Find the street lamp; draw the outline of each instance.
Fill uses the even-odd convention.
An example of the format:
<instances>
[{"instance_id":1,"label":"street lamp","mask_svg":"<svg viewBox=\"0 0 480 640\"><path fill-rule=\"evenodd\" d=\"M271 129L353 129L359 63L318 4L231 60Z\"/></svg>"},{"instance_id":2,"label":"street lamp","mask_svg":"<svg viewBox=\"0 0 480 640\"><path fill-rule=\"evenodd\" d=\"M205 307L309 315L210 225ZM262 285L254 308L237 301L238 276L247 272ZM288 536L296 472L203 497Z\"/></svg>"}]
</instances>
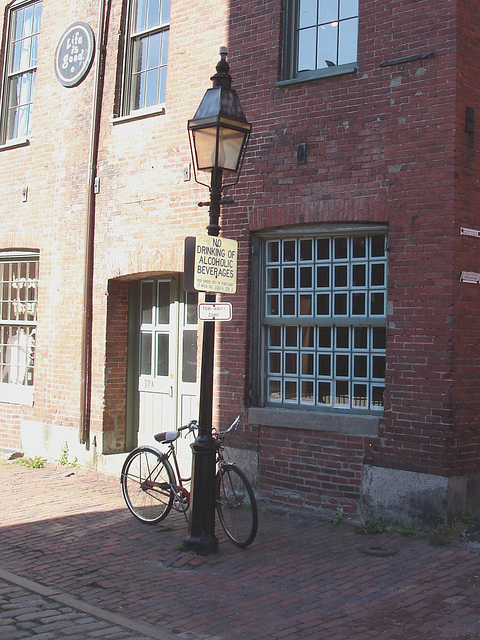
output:
<instances>
[{"instance_id":1,"label":"street lamp","mask_svg":"<svg viewBox=\"0 0 480 640\"><path fill-rule=\"evenodd\" d=\"M237 183L251 128L244 115L236 91L231 89L232 78L229 73L229 65L226 60L228 50L224 46L219 50L221 58L216 67L216 73L211 79L214 85L207 90L193 118L189 120L187 125L193 162L195 182L210 188L210 201L199 205L209 205L209 224L207 228L208 235L218 236L220 231L219 221L221 205L233 201L222 197L222 192ZM192 446L192 480L189 527L188 534L183 543L184 550L192 550L201 555L218 552L218 540L215 535L215 481L216 443L212 436L213 390L215 321L204 321L200 385L199 425L198 435ZM198 177L199 170L210 174L210 183L203 182ZM216 300L216 293L206 293L205 301L210 303Z\"/></svg>"}]
</instances>

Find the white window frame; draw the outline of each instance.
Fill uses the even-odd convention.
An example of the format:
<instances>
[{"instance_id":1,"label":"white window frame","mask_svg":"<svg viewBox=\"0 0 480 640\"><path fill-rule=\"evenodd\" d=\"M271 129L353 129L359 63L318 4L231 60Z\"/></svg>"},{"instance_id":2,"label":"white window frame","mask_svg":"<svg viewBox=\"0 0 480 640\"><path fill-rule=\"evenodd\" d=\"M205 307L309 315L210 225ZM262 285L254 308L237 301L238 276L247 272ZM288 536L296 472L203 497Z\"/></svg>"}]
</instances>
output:
<instances>
[{"instance_id":1,"label":"white window frame","mask_svg":"<svg viewBox=\"0 0 480 640\"><path fill-rule=\"evenodd\" d=\"M170 33L170 0L131 0L128 4L125 31L125 40L123 74L123 83L120 110L120 117L136 116L163 111L165 106L169 31ZM141 100L137 101L138 87L148 81L156 90L156 99L147 98L147 92L143 91ZM158 5L158 21L149 17L149 8ZM149 60L151 47L154 43L158 44L158 55ZM142 50L145 55L141 56Z\"/></svg>"},{"instance_id":2,"label":"white window frame","mask_svg":"<svg viewBox=\"0 0 480 640\"><path fill-rule=\"evenodd\" d=\"M8 31L7 40L5 44L5 61L3 78L1 102L2 106L0 139L2 144L11 144L17 142L27 141L32 131L32 122L34 91L38 54L38 44L40 28L42 5L42 0L22 0L14 3L9 9L7 16ZM17 16L22 19L22 28L14 32ZM24 18L31 12L31 26L25 26Z\"/></svg>"},{"instance_id":3,"label":"white window frame","mask_svg":"<svg viewBox=\"0 0 480 640\"><path fill-rule=\"evenodd\" d=\"M0 252L0 402L4 402L32 406L34 397L34 372L35 344L37 321L39 252L13 251L11 252Z\"/></svg>"},{"instance_id":4,"label":"white window frame","mask_svg":"<svg viewBox=\"0 0 480 640\"><path fill-rule=\"evenodd\" d=\"M342 410L374 414L383 411L385 382L387 289L387 230L383 227L342 227L283 230L257 236L256 263L254 272L260 275L254 289L258 313L253 314L258 323L253 332L253 350L261 356L252 360L253 404L257 406L334 411ZM316 249L318 240L329 242L330 252L327 259L320 259ZM334 255L333 248L346 240L347 254ZM365 255L361 254L363 238L366 238ZM284 248L290 250L290 256L281 255Z\"/></svg>"}]
</instances>

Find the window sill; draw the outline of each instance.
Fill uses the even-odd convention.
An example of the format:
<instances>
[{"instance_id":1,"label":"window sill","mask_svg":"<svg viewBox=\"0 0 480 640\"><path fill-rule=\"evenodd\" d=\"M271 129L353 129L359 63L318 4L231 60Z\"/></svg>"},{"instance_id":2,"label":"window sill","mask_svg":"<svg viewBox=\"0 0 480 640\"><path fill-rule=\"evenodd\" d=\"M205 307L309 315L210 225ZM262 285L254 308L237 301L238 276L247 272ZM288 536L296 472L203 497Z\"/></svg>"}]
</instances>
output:
<instances>
[{"instance_id":1,"label":"window sill","mask_svg":"<svg viewBox=\"0 0 480 640\"><path fill-rule=\"evenodd\" d=\"M34 394L34 386L28 386L4 383L0 383L0 403L6 403L26 406L30 407L33 406Z\"/></svg>"},{"instance_id":2,"label":"window sill","mask_svg":"<svg viewBox=\"0 0 480 640\"><path fill-rule=\"evenodd\" d=\"M143 119L165 114L165 105L158 105L154 108L133 111L129 114L124 116L115 116L111 119L111 123L115 125L124 123Z\"/></svg>"},{"instance_id":3,"label":"window sill","mask_svg":"<svg viewBox=\"0 0 480 640\"><path fill-rule=\"evenodd\" d=\"M352 73L356 73L358 69L357 63L351 63L347 64L334 66L323 69L301 72L294 78L281 80L276 83L277 87L287 86L327 78Z\"/></svg>"},{"instance_id":4,"label":"window sill","mask_svg":"<svg viewBox=\"0 0 480 640\"><path fill-rule=\"evenodd\" d=\"M360 436L378 436L379 426L384 413L377 415L353 413L301 410L280 409L268 407L251 407L248 411L248 419L249 423L261 426L341 433Z\"/></svg>"},{"instance_id":5,"label":"window sill","mask_svg":"<svg viewBox=\"0 0 480 640\"><path fill-rule=\"evenodd\" d=\"M0 151L4 151L9 149L22 147L31 145L30 144L30 139L28 138L19 138L11 140L10 140L0 145Z\"/></svg>"}]
</instances>

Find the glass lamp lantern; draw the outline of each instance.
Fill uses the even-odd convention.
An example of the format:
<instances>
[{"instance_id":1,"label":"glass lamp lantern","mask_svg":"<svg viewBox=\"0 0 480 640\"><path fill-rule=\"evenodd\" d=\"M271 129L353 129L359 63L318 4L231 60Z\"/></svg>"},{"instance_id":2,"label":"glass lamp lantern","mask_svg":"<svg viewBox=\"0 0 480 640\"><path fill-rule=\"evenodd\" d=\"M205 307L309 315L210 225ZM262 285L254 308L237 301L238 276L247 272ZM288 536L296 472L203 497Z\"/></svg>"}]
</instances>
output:
<instances>
[{"instance_id":1,"label":"glass lamp lantern","mask_svg":"<svg viewBox=\"0 0 480 640\"><path fill-rule=\"evenodd\" d=\"M243 159L244 153L251 130L251 125L246 119L235 90L231 89L231 77L229 73L229 66L226 61L227 51L223 46L220 51L221 59L216 68L217 72L212 78L213 82L213 87L207 90L193 118L188 121L188 128L196 181L202 183L197 178L196 171L214 172L218 169L234 173L239 173Z\"/></svg>"}]
</instances>

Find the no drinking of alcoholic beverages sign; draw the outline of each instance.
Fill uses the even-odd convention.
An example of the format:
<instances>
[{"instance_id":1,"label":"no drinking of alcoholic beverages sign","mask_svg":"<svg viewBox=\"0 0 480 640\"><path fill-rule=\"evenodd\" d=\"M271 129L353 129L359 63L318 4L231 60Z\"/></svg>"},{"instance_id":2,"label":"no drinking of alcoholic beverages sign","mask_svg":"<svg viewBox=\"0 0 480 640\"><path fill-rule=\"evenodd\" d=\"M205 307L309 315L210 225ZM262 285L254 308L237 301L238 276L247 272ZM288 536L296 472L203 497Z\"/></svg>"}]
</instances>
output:
<instances>
[{"instance_id":1,"label":"no drinking of alcoholic beverages sign","mask_svg":"<svg viewBox=\"0 0 480 640\"><path fill-rule=\"evenodd\" d=\"M199 291L232 294L236 292L238 243L234 240L213 236L186 237L185 244L184 287L185 291Z\"/></svg>"}]
</instances>

